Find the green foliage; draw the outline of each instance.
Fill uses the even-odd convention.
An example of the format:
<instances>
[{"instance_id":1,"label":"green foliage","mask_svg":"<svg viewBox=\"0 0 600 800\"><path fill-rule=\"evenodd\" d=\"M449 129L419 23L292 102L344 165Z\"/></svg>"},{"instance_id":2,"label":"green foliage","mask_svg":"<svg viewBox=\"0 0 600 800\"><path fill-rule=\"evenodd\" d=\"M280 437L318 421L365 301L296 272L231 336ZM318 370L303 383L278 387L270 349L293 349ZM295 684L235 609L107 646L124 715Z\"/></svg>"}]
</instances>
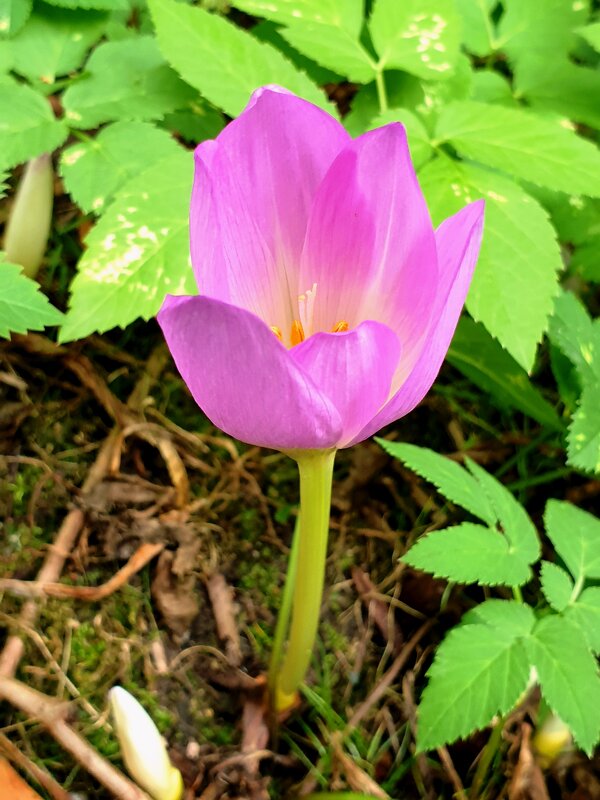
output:
<instances>
[{"instance_id":1,"label":"green foliage","mask_svg":"<svg viewBox=\"0 0 600 800\"><path fill-rule=\"evenodd\" d=\"M188 83L200 90L204 97L233 117L241 112L253 91L263 84L279 84L321 106L327 106L325 97L306 75L298 70L272 46L258 41L249 34L229 22L198 7L191 7L173 0L149 0L160 48L171 64Z\"/></svg>"},{"instance_id":2,"label":"green foliage","mask_svg":"<svg viewBox=\"0 0 600 800\"><path fill-rule=\"evenodd\" d=\"M464 374L476 385L492 395L500 406L520 410L547 428L561 430L563 425L556 412L531 381L523 368L489 334L483 326L464 316L460 321L446 359Z\"/></svg>"},{"instance_id":3,"label":"green foliage","mask_svg":"<svg viewBox=\"0 0 600 800\"><path fill-rule=\"evenodd\" d=\"M183 107L196 97L196 93L180 79L164 62L154 38L139 36L134 39L115 42L106 42L97 47L86 64L85 71L79 80L68 87L64 95L65 117L73 127L92 128L106 121L121 120L146 120L159 119L167 113Z\"/></svg>"},{"instance_id":4,"label":"green foliage","mask_svg":"<svg viewBox=\"0 0 600 800\"><path fill-rule=\"evenodd\" d=\"M55 118L50 105L44 97L29 87L12 82L0 82L0 106L2 113L0 120L0 170L5 170L43 153L53 150L64 142L68 134L65 124Z\"/></svg>"},{"instance_id":5,"label":"green foliage","mask_svg":"<svg viewBox=\"0 0 600 800\"><path fill-rule=\"evenodd\" d=\"M13 70L32 81L41 80L47 84L53 83L57 76L62 76L80 67L87 55L89 49L101 36L106 23L106 15L100 13L73 11L47 6L41 6L35 10L25 25L10 43Z\"/></svg>"},{"instance_id":6,"label":"green foliage","mask_svg":"<svg viewBox=\"0 0 600 800\"><path fill-rule=\"evenodd\" d=\"M0 38L7 36L13 36L23 27L31 13L32 7L32 0L0 0Z\"/></svg>"},{"instance_id":7,"label":"green foliage","mask_svg":"<svg viewBox=\"0 0 600 800\"><path fill-rule=\"evenodd\" d=\"M38 330L50 325L57 325L61 322L63 315L49 303L47 298L39 291L39 284L23 275L21 266L6 262L4 254L0 253L0 338L8 338L10 333L25 333L29 330Z\"/></svg>"},{"instance_id":8,"label":"green foliage","mask_svg":"<svg viewBox=\"0 0 600 800\"><path fill-rule=\"evenodd\" d=\"M61 173L67 189L73 198L84 211L101 213L113 196L126 182L148 166L182 150L167 132L145 122L118 122L106 126L96 137L76 144L63 151L61 158Z\"/></svg>"},{"instance_id":9,"label":"green foliage","mask_svg":"<svg viewBox=\"0 0 600 800\"><path fill-rule=\"evenodd\" d=\"M557 611L561 611L565 610L569 603L573 592L573 581L565 570L552 562L542 561L540 575L543 592L549 604Z\"/></svg>"},{"instance_id":10,"label":"green foliage","mask_svg":"<svg viewBox=\"0 0 600 800\"><path fill-rule=\"evenodd\" d=\"M546 328L557 290L557 275L562 265L555 232L544 209L516 183L476 166L441 157L423 167L419 175L435 224L454 213L467 203L483 196L486 200L485 234L477 267L467 300L467 308L476 321L482 322L525 370L531 370L537 346Z\"/></svg>"},{"instance_id":11,"label":"green foliage","mask_svg":"<svg viewBox=\"0 0 600 800\"><path fill-rule=\"evenodd\" d=\"M550 189L596 197L600 195L600 150L563 126L557 121L542 118L527 111L471 101L449 103L440 114L436 134L439 140L452 144L461 155L519 178Z\"/></svg>"},{"instance_id":12,"label":"green foliage","mask_svg":"<svg viewBox=\"0 0 600 800\"><path fill-rule=\"evenodd\" d=\"M148 319L157 312L166 294L194 293L195 289L189 256L187 215L192 176L192 155L182 151L159 161L129 181L120 189L100 220L90 233L86 242L87 248L78 266L78 273L73 283L69 310L60 333L61 342L81 337L95 331L104 331L115 326L123 327L139 317Z\"/></svg>"},{"instance_id":13,"label":"green foliage","mask_svg":"<svg viewBox=\"0 0 600 800\"><path fill-rule=\"evenodd\" d=\"M457 582L517 586L526 583L531 575L530 566L539 556L539 544L534 526L522 507L505 487L472 461L466 460L468 471L454 462L430 450L412 445L378 440L387 452L433 483L441 493L485 522L486 526L469 522L429 533L418 540L402 558L410 565Z\"/></svg>"},{"instance_id":14,"label":"green foliage","mask_svg":"<svg viewBox=\"0 0 600 800\"><path fill-rule=\"evenodd\" d=\"M550 499L546 507L545 520L546 530L558 554L564 562L578 585L582 584L585 579L600 579L600 520L587 512L568 503Z\"/></svg>"}]
</instances>

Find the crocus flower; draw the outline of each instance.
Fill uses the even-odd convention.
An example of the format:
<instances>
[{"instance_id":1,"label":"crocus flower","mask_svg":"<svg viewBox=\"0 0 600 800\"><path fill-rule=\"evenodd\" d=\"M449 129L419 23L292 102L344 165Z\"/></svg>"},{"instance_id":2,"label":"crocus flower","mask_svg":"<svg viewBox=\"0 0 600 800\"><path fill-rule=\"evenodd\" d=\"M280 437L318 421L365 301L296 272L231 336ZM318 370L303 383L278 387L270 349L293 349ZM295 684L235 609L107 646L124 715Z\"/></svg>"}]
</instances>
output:
<instances>
[{"instance_id":1,"label":"crocus flower","mask_svg":"<svg viewBox=\"0 0 600 800\"><path fill-rule=\"evenodd\" d=\"M410 159L405 128L394 122L352 140L339 122L319 108L275 86L257 90L244 111L213 140L201 143L194 154L196 167L190 214L191 254L199 295L167 297L157 316L176 364L198 405L217 427L245 442L286 451L336 449L359 442L414 409L432 385L448 349L467 292L478 253L482 229L483 201L472 203L434 229Z\"/></svg>"},{"instance_id":2,"label":"crocus flower","mask_svg":"<svg viewBox=\"0 0 600 800\"><path fill-rule=\"evenodd\" d=\"M109 691L110 704L121 749L122 756L128 771L137 783L150 794L153 800L180 800L183 794L183 783L181 774L171 763L163 740L152 719L138 701L122 687L116 686Z\"/></svg>"}]
</instances>

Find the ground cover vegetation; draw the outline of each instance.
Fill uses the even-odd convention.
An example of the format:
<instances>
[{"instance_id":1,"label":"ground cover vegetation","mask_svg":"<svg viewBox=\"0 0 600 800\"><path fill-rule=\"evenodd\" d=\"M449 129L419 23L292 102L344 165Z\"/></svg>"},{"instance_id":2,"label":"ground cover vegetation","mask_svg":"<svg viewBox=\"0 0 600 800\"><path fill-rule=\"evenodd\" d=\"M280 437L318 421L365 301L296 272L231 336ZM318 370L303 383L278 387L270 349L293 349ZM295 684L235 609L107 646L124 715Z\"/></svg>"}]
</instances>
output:
<instances>
[{"instance_id":1,"label":"ground cover vegetation","mask_svg":"<svg viewBox=\"0 0 600 800\"><path fill-rule=\"evenodd\" d=\"M190 798L279 798L600 798L600 684L596 659L600 646L600 329L597 322L600 273L600 6L592 0L203 0L0 0L0 221L5 224L0 262L0 698L0 770L17 769L42 797L144 797L124 776L121 751L108 714L108 690L118 683L139 699L164 735ZM435 387L415 411L368 441L339 452L336 459L326 585L318 642L298 706L280 722L263 712L264 677L272 650L299 499L295 464L283 454L238 443L213 427L196 406L173 365L154 318L166 293L194 294L187 227L195 144L214 137L242 111L257 86L281 85L334 115L353 137L393 121L405 124L412 158L435 225L480 197L487 201L483 245L463 314ZM105 759L89 767L92 751Z\"/></svg>"}]
</instances>

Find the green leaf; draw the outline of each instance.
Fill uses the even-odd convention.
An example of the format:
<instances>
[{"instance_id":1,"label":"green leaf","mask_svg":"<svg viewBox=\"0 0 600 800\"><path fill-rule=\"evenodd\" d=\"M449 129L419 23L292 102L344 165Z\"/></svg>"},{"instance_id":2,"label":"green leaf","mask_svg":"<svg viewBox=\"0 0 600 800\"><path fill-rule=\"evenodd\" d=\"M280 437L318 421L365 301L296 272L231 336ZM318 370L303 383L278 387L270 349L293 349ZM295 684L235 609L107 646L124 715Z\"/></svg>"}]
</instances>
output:
<instances>
[{"instance_id":1,"label":"green leaf","mask_svg":"<svg viewBox=\"0 0 600 800\"><path fill-rule=\"evenodd\" d=\"M263 85L278 84L322 107L331 109L324 95L303 72L296 69L278 50L253 38L250 34L222 18L212 14L199 7L191 7L173 0L149 0L149 5L156 28L159 45L166 58L186 81L196 88L214 105L234 117L242 111L254 90Z\"/></svg>"},{"instance_id":2,"label":"green leaf","mask_svg":"<svg viewBox=\"0 0 600 800\"><path fill-rule=\"evenodd\" d=\"M0 170L7 169L45 152L51 152L67 138L68 132L65 122L55 119L49 102L35 91L27 86L4 81L0 86L0 106L2 113L0 120Z\"/></svg>"},{"instance_id":3,"label":"green leaf","mask_svg":"<svg viewBox=\"0 0 600 800\"><path fill-rule=\"evenodd\" d=\"M47 84L53 83L57 76L62 76L78 68L84 60L90 47L100 38L106 23L107 15L91 12L70 11L49 6L41 6L35 10L24 27L11 42L11 48L14 71L32 80L41 80Z\"/></svg>"},{"instance_id":4,"label":"green leaf","mask_svg":"<svg viewBox=\"0 0 600 800\"><path fill-rule=\"evenodd\" d=\"M166 294L196 293L195 285L189 259L188 226L188 210L193 172L192 153L183 151L151 166L120 189L112 203L86 239L87 248L78 265L78 273L73 282L69 310L59 338L65 341L85 336L94 331L102 332L115 326L124 327L137 318L149 319L157 312Z\"/></svg>"},{"instance_id":5,"label":"green leaf","mask_svg":"<svg viewBox=\"0 0 600 800\"><path fill-rule=\"evenodd\" d=\"M49 325L58 325L63 317L62 313L52 306L40 290L39 284L24 275L20 266L6 262L4 254L0 254L0 337L8 338L10 332L19 333L25 333L29 330L39 330Z\"/></svg>"},{"instance_id":6,"label":"green leaf","mask_svg":"<svg viewBox=\"0 0 600 800\"><path fill-rule=\"evenodd\" d=\"M600 579L600 519L585 511L569 503L552 499L547 502L544 518L547 533L555 549L566 565L577 582L587 578Z\"/></svg>"},{"instance_id":7,"label":"green leaf","mask_svg":"<svg viewBox=\"0 0 600 800\"><path fill-rule=\"evenodd\" d=\"M107 126L93 139L74 145L62 152L60 170L67 190L84 211L101 213L116 191L131 178L151 164L181 151L180 147L168 133L146 122L118 122Z\"/></svg>"},{"instance_id":8,"label":"green leaf","mask_svg":"<svg viewBox=\"0 0 600 800\"><path fill-rule=\"evenodd\" d=\"M585 386L580 397L579 404L569 428L568 441L568 464L587 472L600 473L600 416L598 412L600 405L600 382Z\"/></svg>"},{"instance_id":9,"label":"green leaf","mask_svg":"<svg viewBox=\"0 0 600 800\"><path fill-rule=\"evenodd\" d=\"M533 418L543 426L556 430L563 430L563 424L554 409L531 382L526 372L486 330L482 325L473 321L465 316L459 322L446 359L479 387L488 392L497 400L500 406L517 409Z\"/></svg>"},{"instance_id":10,"label":"green leaf","mask_svg":"<svg viewBox=\"0 0 600 800\"><path fill-rule=\"evenodd\" d=\"M460 626L452 629L438 648L435 659L428 672L429 682L423 694L419 709L417 747L419 751L432 749L465 737L473 731L489 724L495 715L504 714L511 710L527 687L530 671L529 662L522 642L520 630L476 624Z\"/></svg>"},{"instance_id":11,"label":"green leaf","mask_svg":"<svg viewBox=\"0 0 600 800\"><path fill-rule=\"evenodd\" d=\"M436 133L440 140L450 142L461 155L541 186L570 193L600 196L600 152L592 143L581 138L555 121L543 118L525 110L469 101L450 103L441 112Z\"/></svg>"},{"instance_id":12,"label":"green leaf","mask_svg":"<svg viewBox=\"0 0 600 800\"><path fill-rule=\"evenodd\" d=\"M379 64L382 69L396 68L405 70L420 77L441 79L450 77L459 54L460 36L460 22L454 3L450 0L375 0L369 23L369 28L376 51L379 57Z\"/></svg>"},{"instance_id":13,"label":"green leaf","mask_svg":"<svg viewBox=\"0 0 600 800\"><path fill-rule=\"evenodd\" d=\"M468 584L521 586L532 577L527 561L521 552L515 549L503 534L482 525L466 522L460 525L431 532L420 538L401 559L411 566L455 582Z\"/></svg>"},{"instance_id":14,"label":"green leaf","mask_svg":"<svg viewBox=\"0 0 600 800\"><path fill-rule=\"evenodd\" d=\"M437 490L452 502L460 506L490 525L494 525L496 521L496 514L476 479L456 462L429 449L405 443L392 442L379 438L375 439L389 455L402 461L413 471L435 485Z\"/></svg>"},{"instance_id":15,"label":"green leaf","mask_svg":"<svg viewBox=\"0 0 600 800\"><path fill-rule=\"evenodd\" d=\"M575 366L582 382L594 383L600 379L600 325L593 323L581 301L572 292L562 291L555 300L553 317L551 317L548 335L552 343L558 347Z\"/></svg>"},{"instance_id":16,"label":"green leaf","mask_svg":"<svg viewBox=\"0 0 600 800\"><path fill-rule=\"evenodd\" d=\"M472 475L476 478L487 497L496 514L500 528L510 543L510 552L518 555L526 563L531 564L540 557L540 544L536 529L528 515L523 507L506 487L475 462L466 457L465 463Z\"/></svg>"},{"instance_id":17,"label":"green leaf","mask_svg":"<svg viewBox=\"0 0 600 800\"><path fill-rule=\"evenodd\" d=\"M525 642L532 665L536 668L544 699L555 713L569 726L577 743L590 755L600 735L600 679L595 661L580 630L566 618L558 616L549 616L540 621L531 636Z\"/></svg>"},{"instance_id":18,"label":"green leaf","mask_svg":"<svg viewBox=\"0 0 600 800\"><path fill-rule=\"evenodd\" d=\"M498 37L500 46L509 56L512 63L517 63L524 58L529 58L532 54L545 56L548 63L568 52L576 41L574 29L585 22L587 15L586 4L561 0L503 0L505 12L499 23Z\"/></svg>"},{"instance_id":19,"label":"green leaf","mask_svg":"<svg viewBox=\"0 0 600 800\"><path fill-rule=\"evenodd\" d=\"M138 119L143 120L159 119L167 113L183 107L196 97L196 93L179 79L177 75L165 64L153 37L141 36L128 40L103 43L94 50L86 65L85 73L79 80L68 87L63 96L66 118L72 126L83 128L93 128L105 121Z\"/></svg>"},{"instance_id":20,"label":"green leaf","mask_svg":"<svg viewBox=\"0 0 600 800\"><path fill-rule=\"evenodd\" d=\"M498 628L513 636L528 636L531 632L536 620L533 610L527 604L512 600L502 600L493 598L485 601L464 614L460 621L460 625L482 624L494 628Z\"/></svg>"},{"instance_id":21,"label":"green leaf","mask_svg":"<svg viewBox=\"0 0 600 800\"><path fill-rule=\"evenodd\" d=\"M232 5L252 15L264 17L273 21L287 25L293 25L297 22L301 23L318 23L345 29L358 34L362 23L362 3L355 0L233 0Z\"/></svg>"},{"instance_id":22,"label":"green leaf","mask_svg":"<svg viewBox=\"0 0 600 800\"><path fill-rule=\"evenodd\" d=\"M190 111L182 110L166 115L162 123L165 129L174 132L189 143L196 144L205 140L215 138L224 126L225 120L222 114L203 103L195 102Z\"/></svg>"},{"instance_id":23,"label":"green leaf","mask_svg":"<svg viewBox=\"0 0 600 800\"><path fill-rule=\"evenodd\" d=\"M433 151L429 135L423 124L416 115L407 109L401 108L393 108L376 116L368 125L369 130L394 122L400 122L405 126L413 165L418 169L430 159Z\"/></svg>"},{"instance_id":24,"label":"green leaf","mask_svg":"<svg viewBox=\"0 0 600 800\"><path fill-rule=\"evenodd\" d=\"M585 589L577 599L577 601L568 607L563 615L569 622L577 626L583 634L591 650L596 653L600 653L600 587L596 586L592 586Z\"/></svg>"},{"instance_id":25,"label":"green leaf","mask_svg":"<svg viewBox=\"0 0 600 800\"><path fill-rule=\"evenodd\" d=\"M496 48L494 37L494 25L490 13L496 3L492 0L456 0L457 9L462 21L463 34L462 39L468 52L480 57L489 56Z\"/></svg>"},{"instance_id":26,"label":"green leaf","mask_svg":"<svg viewBox=\"0 0 600 800\"><path fill-rule=\"evenodd\" d=\"M532 368L538 343L547 327L555 296L558 290L557 273L563 266L555 234L545 210L519 186L501 176L472 165L456 162L444 156L429 163L420 171L419 179L436 225L471 201L484 197L486 204L483 241L478 262L467 300L467 308L476 321L482 322L525 370Z\"/></svg>"},{"instance_id":27,"label":"green leaf","mask_svg":"<svg viewBox=\"0 0 600 800\"><path fill-rule=\"evenodd\" d=\"M600 22L597 22L578 28L575 32L587 41L596 51L600 53Z\"/></svg>"},{"instance_id":28,"label":"green leaf","mask_svg":"<svg viewBox=\"0 0 600 800\"><path fill-rule=\"evenodd\" d=\"M317 23L296 23L292 26L280 32L284 39L301 53L319 64L340 74L355 82L362 83L367 83L373 80L376 72L376 68L372 58L360 43L356 35L344 28L336 26Z\"/></svg>"},{"instance_id":29,"label":"green leaf","mask_svg":"<svg viewBox=\"0 0 600 800\"><path fill-rule=\"evenodd\" d=\"M476 70L473 75L472 87L470 99L480 102L491 104L498 104L511 106L515 107L516 103L511 85L506 77L497 72L490 70Z\"/></svg>"},{"instance_id":30,"label":"green leaf","mask_svg":"<svg viewBox=\"0 0 600 800\"><path fill-rule=\"evenodd\" d=\"M559 566L551 562L546 561L542 561L541 566L541 583L544 594L549 604L557 611L563 611L569 604L573 590L574 585L572 580L566 571Z\"/></svg>"},{"instance_id":31,"label":"green leaf","mask_svg":"<svg viewBox=\"0 0 600 800\"><path fill-rule=\"evenodd\" d=\"M32 0L0 0L0 38L7 36L12 37L23 27L30 15L32 8Z\"/></svg>"},{"instance_id":32,"label":"green leaf","mask_svg":"<svg viewBox=\"0 0 600 800\"><path fill-rule=\"evenodd\" d=\"M130 6L128 0L46 0L52 5L70 9L87 9L109 11L130 11Z\"/></svg>"},{"instance_id":33,"label":"green leaf","mask_svg":"<svg viewBox=\"0 0 600 800\"><path fill-rule=\"evenodd\" d=\"M575 65L566 58L560 59L544 54L523 59L516 65L514 76L514 91L521 97L526 98L530 105L541 111L549 110L579 122L596 127L600 127L600 73L595 69Z\"/></svg>"}]
</instances>

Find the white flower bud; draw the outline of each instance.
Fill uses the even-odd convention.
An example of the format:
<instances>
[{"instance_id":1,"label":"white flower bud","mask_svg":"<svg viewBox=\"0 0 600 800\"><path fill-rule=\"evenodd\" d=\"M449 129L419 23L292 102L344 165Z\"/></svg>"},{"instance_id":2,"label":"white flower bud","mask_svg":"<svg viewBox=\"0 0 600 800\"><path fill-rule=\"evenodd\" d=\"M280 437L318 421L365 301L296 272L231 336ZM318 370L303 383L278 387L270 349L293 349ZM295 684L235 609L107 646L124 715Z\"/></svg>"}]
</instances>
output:
<instances>
[{"instance_id":1,"label":"white flower bud","mask_svg":"<svg viewBox=\"0 0 600 800\"><path fill-rule=\"evenodd\" d=\"M45 154L31 160L27 165L19 184L6 226L4 238L4 248L8 261L22 266L26 275L31 278L35 278L46 250L51 223L53 202L53 171L50 155Z\"/></svg>"},{"instance_id":2,"label":"white flower bud","mask_svg":"<svg viewBox=\"0 0 600 800\"><path fill-rule=\"evenodd\" d=\"M133 779L156 800L180 800L183 793L183 783L181 773L171 764L164 741L152 719L138 701L123 688L116 686L109 693L109 699L124 762Z\"/></svg>"}]
</instances>

